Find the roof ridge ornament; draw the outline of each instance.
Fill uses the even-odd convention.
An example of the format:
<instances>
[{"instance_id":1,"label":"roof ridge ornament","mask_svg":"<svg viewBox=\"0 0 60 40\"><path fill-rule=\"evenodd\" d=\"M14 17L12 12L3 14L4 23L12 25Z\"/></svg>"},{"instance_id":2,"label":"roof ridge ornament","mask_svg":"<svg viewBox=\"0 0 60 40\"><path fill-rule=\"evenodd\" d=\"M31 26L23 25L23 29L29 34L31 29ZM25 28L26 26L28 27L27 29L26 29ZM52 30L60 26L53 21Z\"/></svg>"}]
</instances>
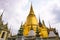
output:
<instances>
[{"instance_id":1,"label":"roof ridge ornament","mask_svg":"<svg viewBox=\"0 0 60 40\"><path fill-rule=\"evenodd\" d=\"M1 15L2 18L4 11L4 10L3 11Z\"/></svg>"},{"instance_id":2,"label":"roof ridge ornament","mask_svg":"<svg viewBox=\"0 0 60 40\"><path fill-rule=\"evenodd\" d=\"M39 17L39 26L42 27L42 22L41 24L40 15Z\"/></svg>"}]
</instances>

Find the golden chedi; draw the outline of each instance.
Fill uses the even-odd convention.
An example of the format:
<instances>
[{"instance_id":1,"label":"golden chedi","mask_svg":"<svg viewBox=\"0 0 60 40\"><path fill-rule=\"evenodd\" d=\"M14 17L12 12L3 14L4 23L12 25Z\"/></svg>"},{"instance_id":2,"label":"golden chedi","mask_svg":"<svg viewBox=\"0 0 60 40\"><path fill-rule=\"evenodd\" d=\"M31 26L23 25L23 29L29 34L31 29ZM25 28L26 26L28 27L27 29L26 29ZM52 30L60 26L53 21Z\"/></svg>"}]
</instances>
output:
<instances>
[{"instance_id":1,"label":"golden chedi","mask_svg":"<svg viewBox=\"0 0 60 40\"><path fill-rule=\"evenodd\" d=\"M28 36L29 32L31 28L31 25L33 29L36 34L36 29L38 26L39 33L41 38L42 37L48 37L48 34L47 29L45 25L44 20L43 20L41 24L40 19L39 17L39 24L38 21L34 13L32 5L31 6L30 11L28 17L27 15L27 19L24 25L23 26L23 30L24 28L23 34L24 36Z\"/></svg>"}]
</instances>

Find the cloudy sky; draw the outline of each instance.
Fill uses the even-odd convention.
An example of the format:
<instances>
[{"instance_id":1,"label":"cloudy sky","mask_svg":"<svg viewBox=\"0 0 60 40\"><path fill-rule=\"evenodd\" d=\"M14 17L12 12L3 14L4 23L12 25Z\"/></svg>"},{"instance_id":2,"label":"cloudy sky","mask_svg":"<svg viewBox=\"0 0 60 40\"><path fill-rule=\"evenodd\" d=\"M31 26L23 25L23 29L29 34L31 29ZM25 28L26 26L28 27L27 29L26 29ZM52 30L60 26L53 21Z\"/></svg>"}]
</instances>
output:
<instances>
[{"instance_id":1,"label":"cloudy sky","mask_svg":"<svg viewBox=\"0 0 60 40\"><path fill-rule=\"evenodd\" d=\"M3 19L2 17L2 19L4 22L4 24L8 22L8 27L11 28L11 32L14 34L15 34L19 31L18 30L20 27L21 22L23 22L23 24L26 20L26 18L29 13L30 8L31 4L32 1L32 3L35 14L38 20L39 15L41 19L41 21L44 20L47 27L49 27L49 23L51 26L51 27L56 28L60 35L60 0L0 0L0 15L4 9Z\"/></svg>"}]
</instances>

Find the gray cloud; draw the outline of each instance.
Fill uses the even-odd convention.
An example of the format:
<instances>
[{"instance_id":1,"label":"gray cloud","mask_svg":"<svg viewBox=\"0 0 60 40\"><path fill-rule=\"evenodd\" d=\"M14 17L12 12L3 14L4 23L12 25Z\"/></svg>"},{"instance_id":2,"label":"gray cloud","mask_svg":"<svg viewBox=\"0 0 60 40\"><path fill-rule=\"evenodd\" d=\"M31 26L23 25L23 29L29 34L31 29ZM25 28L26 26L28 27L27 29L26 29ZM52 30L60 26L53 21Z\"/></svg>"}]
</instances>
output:
<instances>
[{"instance_id":1,"label":"gray cloud","mask_svg":"<svg viewBox=\"0 0 60 40\"><path fill-rule=\"evenodd\" d=\"M57 16L56 17L55 19L57 23L60 22L60 6L59 8L56 4L52 10L52 13Z\"/></svg>"}]
</instances>

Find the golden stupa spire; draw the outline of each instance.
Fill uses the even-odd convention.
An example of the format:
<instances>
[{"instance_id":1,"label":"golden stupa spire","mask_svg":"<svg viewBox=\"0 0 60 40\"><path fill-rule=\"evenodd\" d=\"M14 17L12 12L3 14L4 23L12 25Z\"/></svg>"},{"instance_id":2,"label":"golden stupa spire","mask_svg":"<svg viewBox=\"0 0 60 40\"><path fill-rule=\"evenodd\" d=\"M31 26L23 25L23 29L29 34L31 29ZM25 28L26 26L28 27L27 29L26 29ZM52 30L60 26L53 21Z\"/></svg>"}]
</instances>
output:
<instances>
[{"instance_id":1,"label":"golden stupa spire","mask_svg":"<svg viewBox=\"0 0 60 40\"><path fill-rule=\"evenodd\" d=\"M34 14L33 7L32 8L32 4L31 2L30 13L30 14Z\"/></svg>"}]
</instances>

